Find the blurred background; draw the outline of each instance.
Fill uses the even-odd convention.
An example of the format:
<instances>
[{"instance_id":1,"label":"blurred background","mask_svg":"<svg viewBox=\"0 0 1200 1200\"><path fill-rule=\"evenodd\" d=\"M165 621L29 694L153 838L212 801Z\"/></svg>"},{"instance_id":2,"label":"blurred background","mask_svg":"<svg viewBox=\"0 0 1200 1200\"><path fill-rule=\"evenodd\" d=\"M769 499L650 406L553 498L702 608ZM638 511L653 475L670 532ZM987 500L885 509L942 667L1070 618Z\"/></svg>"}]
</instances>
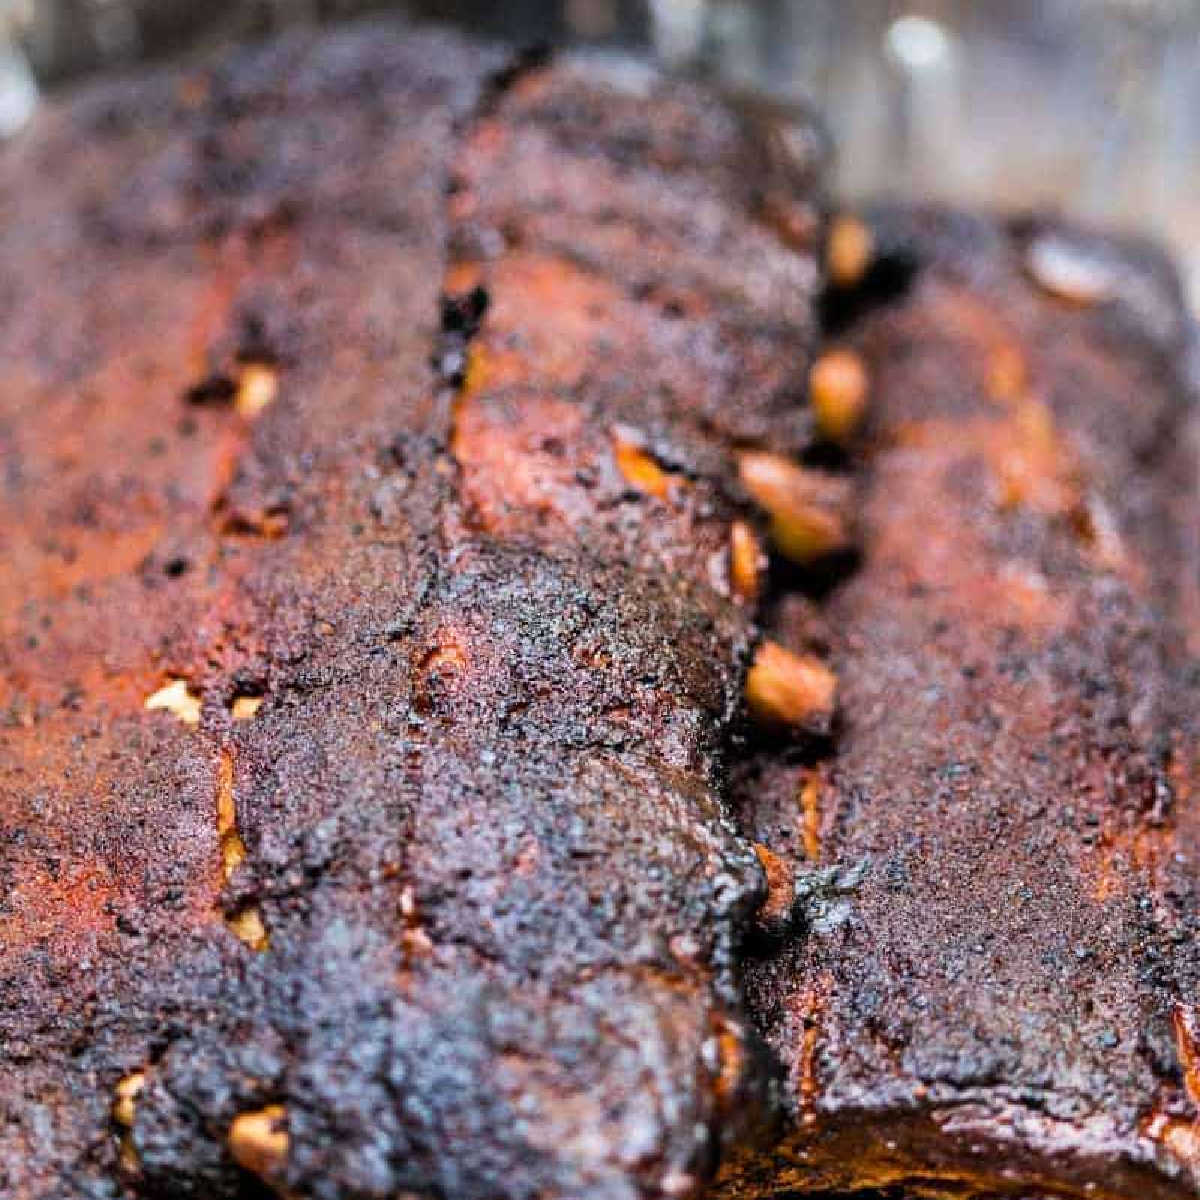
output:
<instances>
[{"instance_id":1,"label":"blurred background","mask_svg":"<svg viewBox=\"0 0 1200 1200\"><path fill-rule=\"evenodd\" d=\"M1051 207L1103 225L1153 233L1172 247L1185 271L1194 307L1200 312L1200 0L910 0L513 0L507 3L446 0L0 0L0 137L17 132L42 96L92 71L120 69L143 58L196 53L233 39L259 36L290 23L340 20L383 8L450 22L481 34L526 40L612 44L653 54L675 69L708 77L732 89L762 92L784 105L810 99L822 110L839 148L836 192L848 201L885 192L1001 208Z\"/></svg>"}]
</instances>

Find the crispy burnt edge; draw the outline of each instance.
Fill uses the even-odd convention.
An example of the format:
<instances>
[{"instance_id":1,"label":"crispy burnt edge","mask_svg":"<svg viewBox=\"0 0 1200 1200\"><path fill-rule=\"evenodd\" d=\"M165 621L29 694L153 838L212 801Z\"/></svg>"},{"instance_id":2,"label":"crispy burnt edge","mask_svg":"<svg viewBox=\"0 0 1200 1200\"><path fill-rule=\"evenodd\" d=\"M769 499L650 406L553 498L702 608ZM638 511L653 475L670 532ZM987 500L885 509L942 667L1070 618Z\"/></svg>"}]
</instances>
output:
<instances>
[{"instance_id":1,"label":"crispy burnt edge","mask_svg":"<svg viewBox=\"0 0 1200 1200\"><path fill-rule=\"evenodd\" d=\"M100 806L81 849L102 870L133 859L140 880L102 906L107 939L83 940L84 958L55 959L74 946L69 926L30 952L33 979L11 974L0 982L15 1011L3 1012L0 1097L15 1159L0 1154L0 1183L16 1196L259 1195L262 1189L230 1157L221 1107L263 1101L251 1080L278 1060L276 1044L260 1043L257 1065L223 1080L210 1064L204 1103L158 1141L165 1171L154 1179L142 1171L147 1123L171 1049L210 1024L214 1041L242 1036L260 1006L327 968L320 955L280 967L275 996L263 984L268 938L255 902L263 896L262 878L252 881L233 797L231 748L245 750L252 739L234 737L228 722L253 719L270 684L279 684L304 655L305 596L287 595L292 621L276 624L270 664L250 622L268 615L237 595L258 560L285 549L290 517L312 518L312 500L285 478L295 462L276 462L278 492L264 503L263 458L289 456L276 431L253 427L274 400L276 352L264 353L256 312L287 314L287 297L245 294L208 351L223 360L216 384L181 385L191 363L146 372L167 402L228 408L200 439L192 413L170 412L185 446L194 437L215 462L210 501L187 505L173 530L191 554L160 563L179 592L162 587L155 551L121 579L162 593L154 616L175 599L181 612L131 636L115 656L131 678L109 679L110 692L71 685L72 703L63 706L78 753L63 760L63 790L105 787L132 803ZM501 55L428 31L382 22L313 40L304 34L240 48L189 71L154 70L129 81L103 82L51 107L11 154L28 155L29 179L20 186L36 199L40 182L56 192L63 172L66 245L74 238L88 251L83 262L101 277L125 256L135 284L194 253L209 289L165 288L169 301L197 300L205 317L253 274L252 259L270 276L270 259L306 219L277 194L296 184L274 154L262 166L220 139L226 125L270 113L288 93L300 109L314 94L345 122L345 101L366 89L363 123L398 94L412 102L409 76L457 111L475 73ZM358 192L346 223L360 233L395 232L396 208ZM69 321L64 347L50 339L48 357L74 390L85 373ZM36 274L43 292L65 309L74 277ZM86 478L81 525L107 535L110 511L93 512ZM129 153L128 136L143 118L142 104L151 110L142 158ZM32 732L51 706L39 704L11 727ZM159 828L180 838L177 864ZM102 736L117 747L97 753L87 742ZM62 864L87 879L93 862ZM315 877L324 868L307 853L303 867ZM291 331L269 330L288 352ZM189 205L170 204L172 193L187 189ZM293 676L287 685L302 693L314 685ZM254 380L244 405L240 380L248 373ZM86 609L90 589L80 586L75 597ZM140 429L126 443L136 460ZM64 899L51 889L45 913ZM277 879L273 900L293 886ZM96 919L83 892L84 920ZM144 682L144 703L129 694ZM243 1025L220 1030L223 1017ZM425 71L424 58L444 66Z\"/></svg>"},{"instance_id":2,"label":"crispy burnt edge","mask_svg":"<svg viewBox=\"0 0 1200 1200\"><path fill-rule=\"evenodd\" d=\"M146 1124L145 1105L163 1100L162 1080L154 1078L169 1047L156 1050L146 1068L124 1075L114 1088L113 1124L119 1129L134 1128L136 1136L122 1135L135 1159L139 1142L149 1133L161 1160L150 1189L160 1189L171 1175L170 1152L166 1130ZM229 1148L234 1159L252 1173L276 1183L285 1172L289 1140L286 1130L286 1116L275 1103L262 1108L248 1108L235 1117L229 1129ZM799 687L780 701L777 696L765 705L773 723L783 727L827 724L830 717L829 683L812 664L806 664ZM221 757L218 778L217 819L221 844L222 870L227 883L245 860L246 848L237 827L237 811L230 795L232 767ZM166 697L152 698L151 709L162 707L190 725L196 706L195 694L174 682L175 691ZM742 1099L741 1084L765 1073L749 1052L737 1065L738 1084L721 1081L731 1101ZM252 950L269 950L264 930L243 923L233 928ZM202 1166L210 1185L220 1179L233 1188L241 1186L225 1170L209 1175L212 1163ZM776 656L766 665L768 677L787 676L789 668ZM260 1000L268 1001L262 975L271 968L250 968L259 978L251 986L251 992L265 991ZM763 847L755 855L772 877L769 853ZM781 909L777 898L768 902L772 921L779 918ZM244 720L253 717L256 710L252 704L241 707ZM127 1176L136 1189L137 1167L135 1163ZM752 546L744 558L755 560L762 554ZM230 910L233 921L246 911L235 906ZM754 579L752 570L741 571L743 578ZM263 531L269 536L281 536L284 532ZM779 689L767 687L757 690L777 693ZM192 403L200 403L204 398L191 396ZM748 595L757 585L745 584ZM745 921L744 912L736 921Z\"/></svg>"},{"instance_id":3,"label":"crispy burnt edge","mask_svg":"<svg viewBox=\"0 0 1200 1200\"><path fill-rule=\"evenodd\" d=\"M765 1137L775 1114L774 1073L759 1044L735 1023L740 1004L730 974L736 970L734 947L748 925L752 908L759 907L758 923L776 925L786 917L780 897L781 886L765 847L755 847L750 863L761 863L767 878L767 898L760 906L761 887L748 875L733 903L716 914L729 927L715 936L719 949L714 961L713 991L731 1015L719 1021L718 1058L711 1085L715 1093L718 1132L723 1140L755 1130L755 1137ZM750 708L784 741L798 732L826 736L833 716L835 679L813 655L799 656L769 645L760 647L748 669L747 690ZM798 503L778 502L748 484L746 490L773 522L782 508L788 517L804 519L812 504L806 493L815 489L819 513L822 492L832 492L836 534L826 537L819 516L817 536L802 538L800 551L784 550L803 568L848 549L850 491L835 478L788 464L775 455L775 469L790 475L802 494ZM282 1194L290 1195L288 1114L284 1103L242 1112L230 1127L229 1146L235 1161ZM477 286L465 295L444 294L442 302L442 336L433 363L450 388L461 393L471 381L466 366L472 341L482 325L487 305L487 292ZM489 117L506 91L533 75L546 64L542 52L520 55L490 79L473 120ZM636 486L657 493L662 476L655 463L635 447L631 451L617 444L617 464ZM656 1183L648 1177L642 1185L669 1195L690 1195L702 1177L673 1172ZM426 658L422 673L453 677L463 666L458 656L439 649L435 662ZM756 581L733 586L743 599L754 599ZM252 929L244 939L255 949L267 948ZM851 432L842 421L839 435L844 439ZM755 546L750 556L761 560L763 552ZM735 577L749 575L733 566ZM519 557L508 569L521 569Z\"/></svg>"},{"instance_id":4,"label":"crispy burnt edge","mask_svg":"<svg viewBox=\"0 0 1200 1200\"><path fill-rule=\"evenodd\" d=\"M1144 1097L1135 1145L1054 1120L1016 1102L987 1119L947 1136L945 1115L910 1104L891 1116L868 1097L863 1112L817 1116L819 1015L828 981L812 980L799 1074L786 1085L793 1131L762 1156L752 1147L728 1161L712 1194L730 1200L805 1194L874 1197L954 1197L1195 1195L1200 1174L1198 1045L1200 968L1189 937L1197 901L1194 865L1200 856L1200 814L1194 801L1200 765L1196 699L1200 680L1200 540L1196 534L1200 484L1200 324L1188 317L1177 270L1158 246L1148 240L1100 232L1043 214L1023 214L992 223L983 239L996 237L1022 265L1033 289L1066 308L1101 310L1091 335L1114 353L1140 354L1168 400L1137 461L1156 476L1153 513L1136 512L1128 536L1143 557L1150 593L1160 600L1151 617L1162 658L1159 718L1165 739L1155 773L1154 802L1144 814L1149 834L1163 843L1147 874L1149 921L1136 934L1158 942L1146 951L1141 1002L1152 1025L1140 1048L1159 1080ZM963 247L984 228L978 219L940 207L885 204L834 219L827 247L828 282L821 317L829 338L851 338L881 310L902 302L922 273L941 266L969 289L974 268L962 262ZM812 867L794 872L794 886L813 900L806 917L786 932L803 939L856 885L843 867L817 868L821 842L806 812L804 851ZM758 748L749 756L760 761L734 790L745 805L760 774L795 777L796 757ZM769 634L778 627L785 641L805 632L784 595L764 621ZM1102 562L1108 555L1103 528L1071 512L1070 523ZM825 784L819 762L799 774L805 801ZM998 362L996 394L1024 385ZM784 943L778 940L750 947L764 962ZM965 1138L971 1144L957 1159L950 1145ZM769 1025L755 1012L765 1037Z\"/></svg>"},{"instance_id":5,"label":"crispy burnt edge","mask_svg":"<svg viewBox=\"0 0 1200 1200\"><path fill-rule=\"evenodd\" d=\"M675 497L678 484L705 482L732 505L728 542L726 595L742 607L749 637L736 669L743 681L740 704L726 711L717 758L723 763L751 741L767 743L818 761L832 753L836 728L836 676L823 660L817 638L809 652L796 653L767 639L754 616L779 591L820 595L853 568L855 557L853 447L865 421L870 383L861 357L851 349L837 348L817 354L808 366L804 386L810 409L803 443L789 455L758 450L754 441L732 440L734 482L693 467L680 470L637 430L618 424L612 427L612 460L631 491L665 502ZM738 970L745 946L781 938L802 911L805 893L796 889L789 868L763 844L750 845L759 878L736 908L722 914L730 927L718 939L728 957L718 957L714 987L728 1013L719 1039L721 1067L713 1079L719 1117L715 1150L770 1144L780 1133L783 1116L778 1062L744 1022ZM751 210L784 246L810 253L820 250L828 214L822 204L818 173L830 153L824 129L812 111L792 107L782 114L732 94L726 97L764 171L750 188ZM431 362L452 398L450 452L455 457L456 408L472 393L484 392L488 358L478 343L495 296L478 259L478 232L451 222L450 265L441 299L441 336ZM536 83L539 72L561 57L539 47L521 51L489 81L472 121L492 120L509 90ZM706 1182L721 1160L714 1155L700 1177L670 1176L659 1184L663 1195L707 1195ZM464 185L452 168L450 196L461 200ZM471 504L461 497L459 519L472 523ZM800 149L787 143L799 134L805 143ZM458 462L459 485L467 470Z\"/></svg>"}]
</instances>

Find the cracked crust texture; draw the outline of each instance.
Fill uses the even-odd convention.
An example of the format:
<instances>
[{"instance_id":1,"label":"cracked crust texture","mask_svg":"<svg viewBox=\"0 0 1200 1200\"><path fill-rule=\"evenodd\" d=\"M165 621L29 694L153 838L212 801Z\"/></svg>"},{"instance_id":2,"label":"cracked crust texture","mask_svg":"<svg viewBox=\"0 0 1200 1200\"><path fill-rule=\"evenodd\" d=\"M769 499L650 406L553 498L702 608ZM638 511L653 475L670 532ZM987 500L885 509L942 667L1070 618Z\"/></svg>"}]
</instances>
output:
<instances>
[{"instance_id":1,"label":"cracked crust texture","mask_svg":"<svg viewBox=\"0 0 1200 1200\"><path fill-rule=\"evenodd\" d=\"M740 1198L895 1186L918 1194L1195 1195L1199 1183L1195 1065L1197 819L1194 684L1179 637L1195 633L1196 457L1186 443L1188 327L1172 271L1154 252L1034 221L1007 226L933 210L877 213L873 231L881 259L859 293L834 306L840 334L864 356L874 379L871 426L865 441L862 568L831 594L819 617L794 600L777 605L766 626L784 644L825 643L841 675L841 727L833 760L815 765L766 751L740 766L735 790L748 834L788 859L801 884L796 926L745 967L749 1008L786 1070L793 1129L772 1152L744 1155L717 1194ZM1069 297L1048 290L1033 249L1049 244L1093 294ZM889 303L872 304L875 287L893 293Z\"/></svg>"},{"instance_id":2,"label":"cracked crust texture","mask_svg":"<svg viewBox=\"0 0 1200 1200\"><path fill-rule=\"evenodd\" d=\"M513 69L502 53L374 23L232 52L222 62L104 85L52 106L0 156L0 1187L6 1197L252 1197L266 1184L288 1197L623 1198L694 1193L713 1165L722 1131L755 1111L756 1053L739 1013L732 950L765 885L757 858L725 816L723 750L752 643L751 612L728 594L728 522L749 512L729 462L734 442L797 446L807 435L796 409L814 339L815 257L766 231L755 182L773 179L806 204L819 143L787 156L699 90L601 59ZM236 1165L226 1140L237 1115L285 1107L287 1152L247 1154L264 1180ZM173 681L198 722L144 702ZM118 1082L140 1071L142 1090L110 1112ZM253 404L237 398L252 366L258 373ZM632 482L613 449L632 445Z\"/></svg>"}]
</instances>

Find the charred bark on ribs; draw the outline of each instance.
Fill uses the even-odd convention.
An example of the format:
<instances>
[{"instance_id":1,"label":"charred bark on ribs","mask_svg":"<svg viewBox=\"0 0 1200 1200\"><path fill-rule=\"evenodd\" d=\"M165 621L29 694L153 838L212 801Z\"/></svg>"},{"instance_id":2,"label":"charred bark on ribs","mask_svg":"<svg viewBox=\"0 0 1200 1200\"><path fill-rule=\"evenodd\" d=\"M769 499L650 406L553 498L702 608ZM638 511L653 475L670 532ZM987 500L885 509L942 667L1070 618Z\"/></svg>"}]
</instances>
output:
<instances>
[{"instance_id":1,"label":"charred bark on ribs","mask_svg":"<svg viewBox=\"0 0 1200 1200\"><path fill-rule=\"evenodd\" d=\"M748 834L768 846L797 882L792 931L746 966L746 989L753 1016L786 1069L793 1130L775 1149L731 1167L720 1195L741 1198L896 1186L918 1194L1193 1195L1197 1191L1196 950L1195 684L1183 639L1196 643L1196 448L1183 437L1191 386L1184 372L1191 335L1173 272L1154 251L1034 220L1005 226L948 212L881 211L868 229L874 252L826 307L840 338L863 355L874 381L864 467L861 570L829 597L819 624L791 598L777 602L766 632L793 649L822 637L841 678L841 728L834 757L816 765L765 752L739 764L734 790Z\"/></svg>"},{"instance_id":2,"label":"charred bark on ribs","mask_svg":"<svg viewBox=\"0 0 1200 1200\"><path fill-rule=\"evenodd\" d=\"M816 254L782 245L761 216L763 183L786 178L795 205L812 204L816 179L707 94L634 65L579 59L545 67L385 24L236 51L224 62L102 86L49 109L0 161L0 443L4 455L0 782L5 887L0 972L0 1188L6 1196L243 1196L265 1184L287 1196L620 1197L694 1194L713 1165L723 1133L752 1119L765 1078L739 1010L734 947L765 887L759 860L723 809L724 748L754 646L755 508L739 484L734 449L759 444L788 453L809 436L798 402L815 341Z\"/></svg>"},{"instance_id":3,"label":"charred bark on ribs","mask_svg":"<svg viewBox=\"0 0 1200 1200\"><path fill-rule=\"evenodd\" d=\"M701 1192L722 1143L768 1112L778 1069L791 1124L769 1150L742 1148L717 1190L732 1197L890 1186L918 1192L1182 1196L1196 1194L1195 722L1195 442L1183 437L1185 329L1174 279L1154 256L1049 226L904 212L834 227L825 315L841 344L815 362L820 138L807 126L774 133L693 87L605 57L542 63L380 24L237 51L227 62L102 86L51 109L0 157L0 537L7 571L0 577L0 1188L6 1196L233 1196L682 1197ZM843 467L861 459L869 479L862 513ZM763 739L738 752L744 707L764 723ZM727 807L732 763L742 835Z\"/></svg>"}]
</instances>

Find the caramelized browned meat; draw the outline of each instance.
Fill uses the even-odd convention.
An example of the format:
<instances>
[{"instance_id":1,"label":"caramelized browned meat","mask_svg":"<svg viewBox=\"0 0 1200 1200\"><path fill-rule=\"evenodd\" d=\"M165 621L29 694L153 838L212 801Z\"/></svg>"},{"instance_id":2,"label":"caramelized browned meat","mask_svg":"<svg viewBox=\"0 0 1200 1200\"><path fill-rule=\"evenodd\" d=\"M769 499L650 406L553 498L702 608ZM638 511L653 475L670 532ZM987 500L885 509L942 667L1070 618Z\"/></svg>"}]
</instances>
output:
<instances>
[{"instance_id":1,"label":"caramelized browned meat","mask_svg":"<svg viewBox=\"0 0 1200 1200\"><path fill-rule=\"evenodd\" d=\"M615 1200L700 1194L722 1144L783 1100L791 1123L770 1150L742 1148L716 1192L733 1198L895 1186L922 1193L1193 1196L1200 1181L1200 1038L1195 740L1200 557L1195 519L1197 440L1184 426L1186 330L1173 277L1154 255L1034 222L1010 228L928 212L843 224L829 252L836 343L814 372L818 138L803 125L777 137L693 87L605 57L539 63L384 24L238 51L221 64L104 86L58 106L0 155L0 1184L4 1197L426 1197ZM816 601L789 589L831 554L842 567L857 527L865 539L857 569ZM771 742L736 758L741 710L761 718ZM863 512L841 464L859 445L866 474Z\"/></svg>"},{"instance_id":2,"label":"caramelized browned meat","mask_svg":"<svg viewBox=\"0 0 1200 1200\"><path fill-rule=\"evenodd\" d=\"M769 633L795 649L827 641L841 679L841 726L833 759L812 764L767 751L743 765L736 789L748 832L795 874L794 926L746 968L751 1012L784 1066L793 1129L772 1152L743 1156L718 1194L741 1198L897 1186L916 1193L1180 1197L1197 1192L1197 870L1195 751L1177 623L1195 586L1196 458L1173 478L1187 391L1180 369L1187 332L1173 274L1154 254L1034 222L1007 228L942 212L884 214L872 235L881 256L856 294L835 298L834 317L858 316L838 333L863 354L873 380L859 570L830 596L820 619L793 598L776 606ZM893 289L915 270L905 294L871 311L871 288Z\"/></svg>"},{"instance_id":3,"label":"caramelized browned meat","mask_svg":"<svg viewBox=\"0 0 1200 1200\"><path fill-rule=\"evenodd\" d=\"M756 1052L739 1019L733 948L766 886L758 854L736 835L723 808L722 752L753 646L751 607L760 555L734 447L799 448L808 428L798 404L814 342L815 255L781 245L763 206L807 224L817 141L792 136L790 156L698 90L603 61L504 70L503 56L382 25L235 52L222 65L105 86L53 108L0 158L0 554L0 1192L17 1200L48 1196L285 1196L621 1197L692 1195L713 1165L720 1133L755 1110Z\"/></svg>"}]
</instances>

